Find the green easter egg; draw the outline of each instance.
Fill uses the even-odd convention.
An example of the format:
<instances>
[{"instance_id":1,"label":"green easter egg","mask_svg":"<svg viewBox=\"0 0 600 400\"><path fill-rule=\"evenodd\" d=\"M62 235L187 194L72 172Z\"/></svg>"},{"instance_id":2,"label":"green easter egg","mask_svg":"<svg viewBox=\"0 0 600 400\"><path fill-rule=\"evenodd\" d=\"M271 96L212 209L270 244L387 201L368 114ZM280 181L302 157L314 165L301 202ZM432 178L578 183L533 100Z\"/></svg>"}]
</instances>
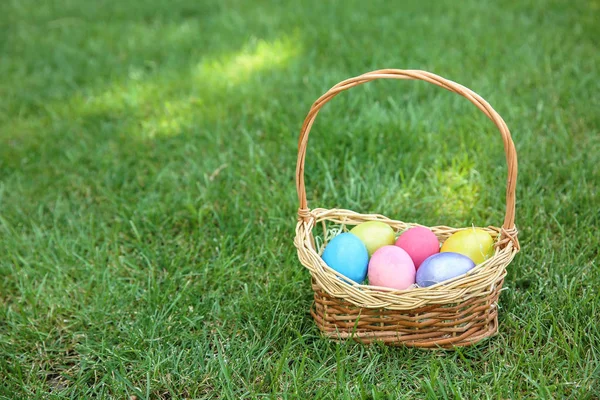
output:
<instances>
[{"instance_id":1,"label":"green easter egg","mask_svg":"<svg viewBox=\"0 0 600 400\"><path fill-rule=\"evenodd\" d=\"M388 225L382 222L376 221L368 221L355 226L350 232L360 238L367 248L370 257L376 250L387 245L393 245L395 241L395 235L393 229Z\"/></svg>"}]
</instances>

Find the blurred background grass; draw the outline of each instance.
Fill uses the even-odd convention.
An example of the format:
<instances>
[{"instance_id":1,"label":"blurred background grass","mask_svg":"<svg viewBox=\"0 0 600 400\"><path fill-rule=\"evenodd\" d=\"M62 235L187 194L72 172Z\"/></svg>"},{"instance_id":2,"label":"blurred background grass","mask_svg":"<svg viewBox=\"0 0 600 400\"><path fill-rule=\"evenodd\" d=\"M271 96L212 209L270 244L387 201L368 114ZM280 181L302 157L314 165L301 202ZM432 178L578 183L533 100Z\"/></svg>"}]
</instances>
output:
<instances>
[{"instance_id":1,"label":"blurred background grass","mask_svg":"<svg viewBox=\"0 0 600 400\"><path fill-rule=\"evenodd\" d=\"M142 398L243 398L256 396L337 398L460 397L550 397L595 398L599 394L598 259L600 128L599 33L600 1L526 1L404 2L373 2L107 1L54 0L43 2L6 0L0 6L0 397L21 398L137 397ZM320 338L308 314L311 298L308 274L297 261L292 243L297 204L294 180L297 134L311 103L337 81L379 68L425 69L466 85L486 98L508 122L520 157L517 219L523 250L511 265L501 303L501 335L477 347L448 353L331 343ZM431 225L500 225L503 217L505 169L501 139L490 122L466 100L422 82L371 82L339 96L319 114L306 157L309 206L348 208Z\"/></svg>"}]
</instances>

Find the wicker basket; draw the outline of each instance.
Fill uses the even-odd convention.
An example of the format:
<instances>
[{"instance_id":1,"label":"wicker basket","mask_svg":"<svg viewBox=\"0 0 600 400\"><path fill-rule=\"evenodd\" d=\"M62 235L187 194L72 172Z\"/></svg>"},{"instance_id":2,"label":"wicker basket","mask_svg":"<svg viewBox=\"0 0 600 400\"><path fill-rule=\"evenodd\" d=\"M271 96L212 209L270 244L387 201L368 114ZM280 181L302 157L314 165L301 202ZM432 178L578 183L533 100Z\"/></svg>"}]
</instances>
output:
<instances>
[{"instance_id":1,"label":"wicker basket","mask_svg":"<svg viewBox=\"0 0 600 400\"><path fill-rule=\"evenodd\" d=\"M498 328L498 299L508 265L520 248L514 223L517 162L515 147L505 122L487 102L471 90L459 84L425 71L385 69L371 72L341 82L330 89L313 104L303 124L300 135L296 175L297 190L300 204L294 243L297 249L299 260L311 272L314 301L311 313L322 333L332 339L341 340L351 338L363 343L378 341L388 344L427 348L447 348L470 345L495 334ZM304 165L309 132L320 109L340 92L376 79L406 79L426 81L466 97L496 124L503 139L508 169L505 218L501 228L491 227L484 228L495 240L495 254L490 258L467 273L452 280L429 287L397 290L352 283L339 279L340 275L324 263L318 252L313 235L313 228L323 226L323 238L327 239L327 224L339 224L342 228L368 221L381 221L391 226L397 233L416 225L394 220L375 214L363 214L341 209L308 209L304 178ZM459 229L445 226L429 227L442 242Z\"/></svg>"}]
</instances>

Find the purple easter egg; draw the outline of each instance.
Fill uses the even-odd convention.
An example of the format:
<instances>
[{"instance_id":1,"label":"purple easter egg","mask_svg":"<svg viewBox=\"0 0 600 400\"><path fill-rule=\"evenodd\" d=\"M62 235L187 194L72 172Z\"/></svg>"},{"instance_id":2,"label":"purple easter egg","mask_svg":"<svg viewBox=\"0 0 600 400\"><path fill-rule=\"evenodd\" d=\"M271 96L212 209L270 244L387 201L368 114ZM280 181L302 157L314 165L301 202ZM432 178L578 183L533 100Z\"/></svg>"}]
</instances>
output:
<instances>
[{"instance_id":1,"label":"purple easter egg","mask_svg":"<svg viewBox=\"0 0 600 400\"><path fill-rule=\"evenodd\" d=\"M475 263L468 257L459 253L449 252L443 252L428 257L420 266L416 274L416 282L421 287L427 287L453 278L463 274L475 267Z\"/></svg>"}]
</instances>

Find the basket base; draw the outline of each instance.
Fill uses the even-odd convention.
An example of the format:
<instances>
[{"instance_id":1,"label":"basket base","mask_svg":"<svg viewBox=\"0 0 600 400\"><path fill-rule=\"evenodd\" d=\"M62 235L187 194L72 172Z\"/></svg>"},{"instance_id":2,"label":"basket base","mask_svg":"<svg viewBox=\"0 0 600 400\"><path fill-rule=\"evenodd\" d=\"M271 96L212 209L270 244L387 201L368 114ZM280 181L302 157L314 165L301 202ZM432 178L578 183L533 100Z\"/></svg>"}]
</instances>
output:
<instances>
[{"instance_id":1,"label":"basket base","mask_svg":"<svg viewBox=\"0 0 600 400\"><path fill-rule=\"evenodd\" d=\"M472 298L456 304L433 305L411 310L398 310L361 308L341 299L332 297L313 284L314 302L311 313L320 331L326 336L334 340L343 340L352 339L361 343L383 342L388 345L427 348L452 348L472 345L497 333L498 327L498 315L497 302L502 284L502 280L494 289L485 296Z\"/></svg>"}]
</instances>

